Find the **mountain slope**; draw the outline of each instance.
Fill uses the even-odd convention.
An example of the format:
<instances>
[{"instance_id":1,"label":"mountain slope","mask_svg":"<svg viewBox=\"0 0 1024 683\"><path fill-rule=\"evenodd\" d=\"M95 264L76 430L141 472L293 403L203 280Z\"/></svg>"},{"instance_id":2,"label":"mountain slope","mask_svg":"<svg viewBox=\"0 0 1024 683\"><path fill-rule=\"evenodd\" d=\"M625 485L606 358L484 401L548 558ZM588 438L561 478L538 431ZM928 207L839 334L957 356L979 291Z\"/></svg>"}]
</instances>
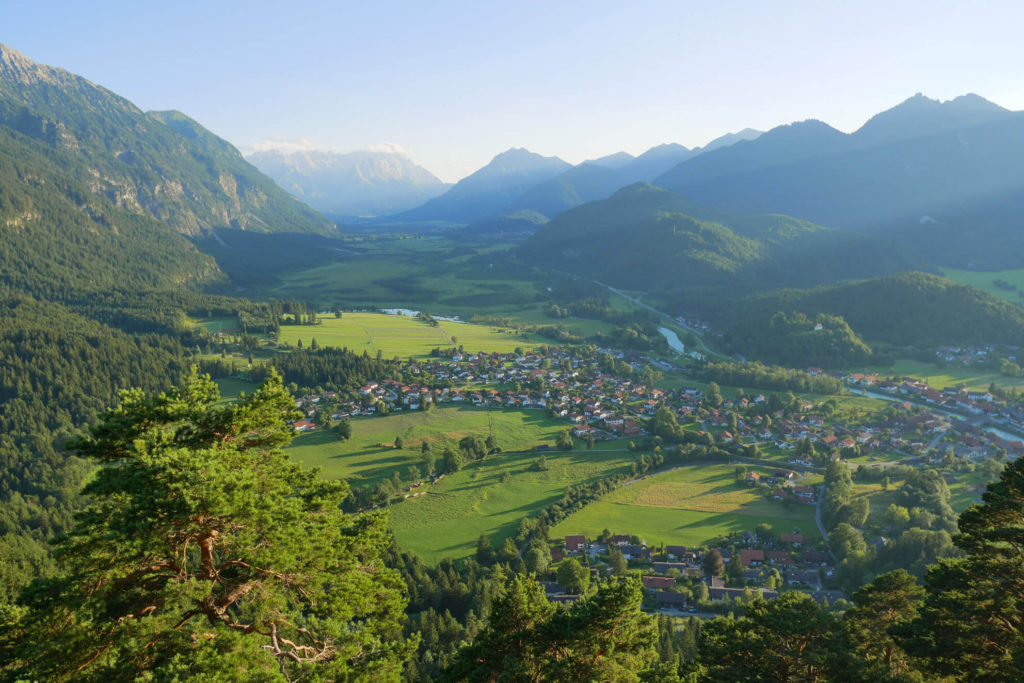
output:
<instances>
[{"instance_id":1,"label":"mountain slope","mask_svg":"<svg viewBox=\"0 0 1024 683\"><path fill-rule=\"evenodd\" d=\"M401 221L444 221L456 223L472 223L501 214L514 200L530 187L550 179L569 169L571 165L556 157L544 157L524 149L511 149L496 156L490 163L457 183L443 195L430 200L420 207L398 214L394 218Z\"/></svg>"},{"instance_id":2,"label":"mountain slope","mask_svg":"<svg viewBox=\"0 0 1024 683\"><path fill-rule=\"evenodd\" d=\"M138 216L155 219L186 235L199 235L214 228L227 227L265 232L333 232L334 225L291 197L242 158L234 148L179 112L143 112L126 99L66 71L35 63L7 46L0 45L0 125L43 143L54 155L61 153L80 182L118 207Z\"/></svg>"},{"instance_id":3,"label":"mountain slope","mask_svg":"<svg viewBox=\"0 0 1024 683\"><path fill-rule=\"evenodd\" d=\"M48 299L66 299L84 294L122 289L149 290L153 288L191 286L213 282L223 277L212 259L200 253L186 237L152 217L117 206L102 192L97 192L87 168L76 151L56 148L0 125L0 233L5 247L0 250L0 284Z\"/></svg>"},{"instance_id":4,"label":"mountain slope","mask_svg":"<svg viewBox=\"0 0 1024 683\"><path fill-rule=\"evenodd\" d=\"M1024 266L1024 221L1020 218L1024 192L1024 113L1007 111L974 95L940 103L918 96L874 118L850 136L815 121L777 128L750 142L744 142L684 161L654 182L697 201L741 211L783 213L830 226L885 233L924 250L933 259L956 266ZM972 239L963 239L968 229Z\"/></svg>"},{"instance_id":5,"label":"mountain slope","mask_svg":"<svg viewBox=\"0 0 1024 683\"><path fill-rule=\"evenodd\" d=\"M919 260L881 239L825 228L783 215L737 214L697 204L670 192L644 183L622 189L606 200L588 203L560 214L544 226L521 247L522 259L572 271L616 285L648 290L668 290L693 287L766 288L803 285L895 272L919 264Z\"/></svg>"},{"instance_id":6,"label":"mountain slope","mask_svg":"<svg viewBox=\"0 0 1024 683\"><path fill-rule=\"evenodd\" d=\"M301 151L288 153L273 150L249 154L247 159L294 196L320 211L334 216L369 216L393 214L416 207L444 192L449 186L401 153L386 151L359 151L344 154L320 151Z\"/></svg>"}]
</instances>

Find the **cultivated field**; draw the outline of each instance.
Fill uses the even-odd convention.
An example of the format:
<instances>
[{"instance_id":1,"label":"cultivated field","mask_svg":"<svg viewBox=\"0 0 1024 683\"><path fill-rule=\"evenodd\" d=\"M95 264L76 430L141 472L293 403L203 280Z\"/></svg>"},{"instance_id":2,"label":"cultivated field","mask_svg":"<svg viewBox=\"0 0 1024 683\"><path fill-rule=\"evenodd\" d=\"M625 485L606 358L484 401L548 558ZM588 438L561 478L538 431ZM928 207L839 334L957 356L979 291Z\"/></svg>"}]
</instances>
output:
<instances>
[{"instance_id":1,"label":"cultivated field","mask_svg":"<svg viewBox=\"0 0 1024 683\"><path fill-rule=\"evenodd\" d=\"M734 466L729 465L695 465L652 476L614 491L560 523L552 531L553 536L581 533L594 538L606 528L616 533L626 533L638 535L650 544L664 543L689 545L706 544L729 533L753 530L759 523L768 522L777 532L798 529L808 538L818 539L813 506L786 507L769 499L762 490L735 482ZM763 474L769 471L758 468L750 468Z\"/></svg>"},{"instance_id":2,"label":"cultivated field","mask_svg":"<svg viewBox=\"0 0 1024 683\"><path fill-rule=\"evenodd\" d=\"M432 410L397 413L387 416L352 419L352 438L343 442L331 431L319 430L299 435L288 449L294 458L308 465L320 466L326 478L343 478L355 486L374 485L397 470L404 479L409 466L421 466L421 444L428 440L435 458L439 460L446 446L456 446L458 441L465 436L486 437L492 430L502 451L526 450L535 445L553 443L557 432L566 429L564 425L548 417L544 410L492 410L447 406ZM401 436L405 447L400 450L393 447L395 438Z\"/></svg>"},{"instance_id":3,"label":"cultivated field","mask_svg":"<svg viewBox=\"0 0 1024 683\"><path fill-rule=\"evenodd\" d=\"M462 346L469 352L483 351L504 353L513 351L517 347L528 349L540 343L540 339L519 334L513 331L493 326L441 321L437 328L418 318L377 313L344 313L341 319L327 316L321 318L321 324L313 326L281 326L280 343L296 346L300 340L306 348L314 338L321 347L345 347L358 352L365 350L373 356L379 351L387 358L397 356L403 358L411 357L427 358L435 347L443 349L453 346Z\"/></svg>"}]
</instances>

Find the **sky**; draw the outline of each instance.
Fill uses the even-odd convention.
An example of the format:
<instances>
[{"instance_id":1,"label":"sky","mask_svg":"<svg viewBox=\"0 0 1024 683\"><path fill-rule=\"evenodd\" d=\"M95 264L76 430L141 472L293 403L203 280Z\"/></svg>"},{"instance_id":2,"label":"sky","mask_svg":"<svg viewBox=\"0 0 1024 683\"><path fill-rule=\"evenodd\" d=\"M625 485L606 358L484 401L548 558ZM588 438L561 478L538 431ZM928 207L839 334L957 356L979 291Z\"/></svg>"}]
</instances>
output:
<instances>
[{"instance_id":1,"label":"sky","mask_svg":"<svg viewBox=\"0 0 1024 683\"><path fill-rule=\"evenodd\" d=\"M653 2L549 1L402 2L177 0L103 1L3 0L0 40L36 61L68 69L118 93L147 110L179 109L244 151L273 146L347 151L370 148L399 149L446 181L455 181L487 163L495 154L515 146L575 163L623 150L635 155L666 141L697 147L720 135L749 127L762 130L813 117L846 131L918 92L943 101L971 91L1011 109L1024 109L1024 3L1017 1L873 0L787 1L685 0Z\"/></svg>"}]
</instances>

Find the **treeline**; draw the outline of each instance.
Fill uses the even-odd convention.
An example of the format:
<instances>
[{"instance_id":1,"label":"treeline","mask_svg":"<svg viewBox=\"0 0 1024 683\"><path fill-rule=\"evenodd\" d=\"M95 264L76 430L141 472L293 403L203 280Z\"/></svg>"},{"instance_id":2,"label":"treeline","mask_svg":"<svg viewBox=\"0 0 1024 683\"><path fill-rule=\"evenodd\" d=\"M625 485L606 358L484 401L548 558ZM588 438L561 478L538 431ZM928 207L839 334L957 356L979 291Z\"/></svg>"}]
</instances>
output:
<instances>
[{"instance_id":1,"label":"treeline","mask_svg":"<svg viewBox=\"0 0 1024 683\"><path fill-rule=\"evenodd\" d=\"M837 394L842 392L842 381L836 378L824 376L813 376L805 371L776 366L768 366L759 362L743 363L724 361L726 362L709 362L702 365L697 371L702 379L732 386L747 386L767 390L825 394Z\"/></svg>"},{"instance_id":2,"label":"treeline","mask_svg":"<svg viewBox=\"0 0 1024 683\"><path fill-rule=\"evenodd\" d=\"M271 366L275 367L287 384L293 384L301 390L329 387L336 390L352 389L382 379L399 377L400 364L394 360L384 360L380 354L372 357L365 351L360 354L345 348L321 348L317 349L299 349L287 354L281 354L271 359L267 367L253 369L253 381L262 382Z\"/></svg>"}]
</instances>

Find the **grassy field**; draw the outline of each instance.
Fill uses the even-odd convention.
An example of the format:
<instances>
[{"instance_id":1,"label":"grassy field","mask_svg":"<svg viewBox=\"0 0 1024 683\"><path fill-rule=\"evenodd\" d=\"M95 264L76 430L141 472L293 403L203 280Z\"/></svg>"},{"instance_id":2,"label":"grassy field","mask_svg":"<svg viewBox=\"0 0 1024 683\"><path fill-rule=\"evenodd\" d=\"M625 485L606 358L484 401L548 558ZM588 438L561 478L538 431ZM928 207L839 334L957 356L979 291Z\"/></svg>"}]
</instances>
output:
<instances>
[{"instance_id":1,"label":"grassy field","mask_svg":"<svg viewBox=\"0 0 1024 683\"><path fill-rule=\"evenodd\" d=\"M293 457L305 464L319 466L327 478L344 478L355 486L374 485L398 470L404 479L407 467L421 465L421 445L424 440L430 442L434 456L439 459L446 446L455 446L460 439L466 436L486 437L492 429L503 451L524 450L541 443L552 443L558 431L565 429L564 425L548 417L544 411L530 410L488 410L469 407L440 407L433 410L398 413L387 416L352 419L352 438L343 442L331 431L319 430L299 435L289 448ZM401 436L405 447L400 450L393 448L395 438Z\"/></svg>"},{"instance_id":2,"label":"grassy field","mask_svg":"<svg viewBox=\"0 0 1024 683\"><path fill-rule=\"evenodd\" d=\"M217 385L221 394L221 403L231 402L235 400L242 391L250 395L256 389L258 385L251 381L232 378L221 378L214 380Z\"/></svg>"},{"instance_id":3,"label":"grassy field","mask_svg":"<svg viewBox=\"0 0 1024 683\"><path fill-rule=\"evenodd\" d=\"M587 483L628 469L634 455L620 452L578 450L568 453L549 453L545 456L550 469L543 472L533 472L528 469L537 457L529 454L491 456L475 463L431 486L429 494L394 505L391 509L391 525L400 547L414 551L428 561L435 562L445 557L462 558L474 554L479 534L486 533L496 548L507 538L514 535L521 520L560 498L564 489L570 486ZM509 481L500 482L507 472Z\"/></svg>"},{"instance_id":4,"label":"grassy field","mask_svg":"<svg viewBox=\"0 0 1024 683\"><path fill-rule=\"evenodd\" d=\"M943 275L959 283L970 285L1013 303L1024 304L1024 298L1020 295L1024 290L1024 269L1019 269L996 271L972 271L944 268ZM1008 283L1016 288L1012 290L997 288L993 282L998 279Z\"/></svg>"},{"instance_id":5,"label":"grassy field","mask_svg":"<svg viewBox=\"0 0 1024 683\"><path fill-rule=\"evenodd\" d=\"M964 384L971 388L986 389L993 382L998 386L1017 389L1024 389L1024 378L1012 378L1001 375L997 372L961 367L940 367L934 364L910 360L899 360L892 367L886 368L877 367L863 369L859 372L876 372L884 376L896 375L903 376L912 376L926 381L931 386L939 389L949 386L957 386Z\"/></svg>"},{"instance_id":6,"label":"grassy field","mask_svg":"<svg viewBox=\"0 0 1024 683\"><path fill-rule=\"evenodd\" d=\"M488 248L473 248L447 238L434 236L411 239L396 239L362 243L335 262L283 274L274 286L257 290L255 294L314 302L322 308L349 308L358 307L379 308L402 307L424 308L439 314L483 312L496 306L506 308L531 305L538 291L532 281L496 272L487 259Z\"/></svg>"},{"instance_id":7,"label":"grassy field","mask_svg":"<svg viewBox=\"0 0 1024 683\"><path fill-rule=\"evenodd\" d=\"M519 267L514 269L490 262L491 253L507 250L512 244L471 245L443 236L424 236L411 239L386 239L356 243L335 261L281 274L276 285L256 287L251 296L310 302L323 310L379 309L406 307L446 316L457 315L465 319L475 314L504 317L531 325L558 324L575 333L585 336L612 330L608 322L573 318L554 320L544 314L544 286L534 281L537 276Z\"/></svg>"},{"instance_id":8,"label":"grassy field","mask_svg":"<svg viewBox=\"0 0 1024 683\"><path fill-rule=\"evenodd\" d=\"M494 326L441 321L437 328L418 318L377 313L345 313L342 318L323 317L317 326L282 326L280 334L280 342L294 346L301 340L306 347L315 338L319 346L346 347L357 352L365 350L374 356L379 350L386 357L428 357L434 348L447 348L453 345L464 346L467 351L509 352L518 347L530 348L544 341L539 338L520 334Z\"/></svg>"},{"instance_id":9,"label":"grassy field","mask_svg":"<svg viewBox=\"0 0 1024 683\"><path fill-rule=\"evenodd\" d=\"M719 536L753 529L762 522L768 522L778 532L797 529L811 540L819 538L812 506L786 507L767 498L763 491L735 482L734 467L727 465L698 465L685 467L651 477L614 491L563 521L551 531L555 537L579 532L593 538L607 528L616 533L635 534L645 539L649 545L663 543L693 545L712 543ZM757 471L768 472L759 468L751 468Z\"/></svg>"}]
</instances>

